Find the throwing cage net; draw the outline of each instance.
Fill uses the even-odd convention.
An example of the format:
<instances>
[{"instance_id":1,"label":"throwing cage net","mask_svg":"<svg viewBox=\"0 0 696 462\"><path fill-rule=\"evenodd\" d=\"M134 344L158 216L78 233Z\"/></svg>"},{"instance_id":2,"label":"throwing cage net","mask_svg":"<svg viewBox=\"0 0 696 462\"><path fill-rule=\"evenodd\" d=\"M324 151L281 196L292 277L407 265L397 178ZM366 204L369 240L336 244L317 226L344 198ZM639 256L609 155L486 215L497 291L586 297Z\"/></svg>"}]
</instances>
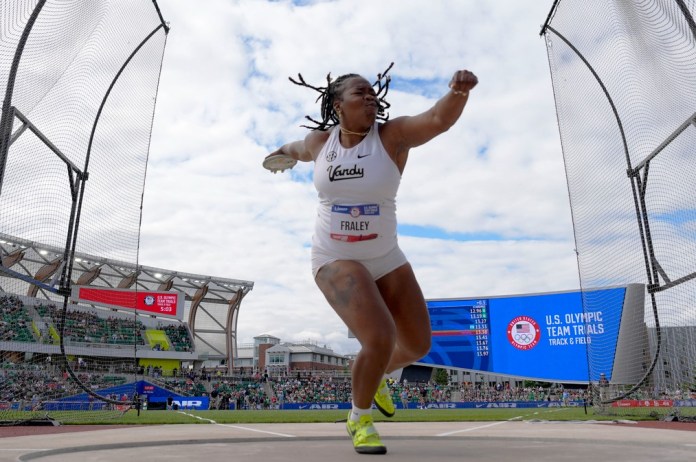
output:
<instances>
[{"instance_id":1,"label":"throwing cage net","mask_svg":"<svg viewBox=\"0 0 696 462\"><path fill-rule=\"evenodd\" d=\"M70 293L74 285L87 285L100 278L102 286L128 288L135 284L138 274L116 266L111 275L101 274L105 260L126 262L137 269L141 208L154 107L168 29L154 0L16 0L0 3L0 93L3 99L0 125L0 333L0 421L13 422L43 419L80 420L75 410L100 410L118 415L135 403L135 390L125 384L136 371L135 355L142 338L143 325L134 314L121 314L71 301ZM89 407L71 404L70 396L83 395ZM106 347L122 352L105 358L97 352ZM93 258L80 258L76 255L98 255Z\"/></svg>"},{"instance_id":2,"label":"throwing cage net","mask_svg":"<svg viewBox=\"0 0 696 462\"><path fill-rule=\"evenodd\" d=\"M696 27L694 20L695 1L674 0L556 0L542 31L547 47L573 219L581 289L636 283L644 285L645 309L643 326L619 334L634 341L626 362L634 369L625 375L638 378L627 382L610 371L596 370L597 364L607 364L604 356L614 348L594 341L588 347L589 377L602 377L592 382L594 403L609 411L630 412L640 408L659 413L694 414L696 399L696 163L693 158L696 141ZM584 309L590 312L602 310L603 300L584 299Z\"/></svg>"}]
</instances>

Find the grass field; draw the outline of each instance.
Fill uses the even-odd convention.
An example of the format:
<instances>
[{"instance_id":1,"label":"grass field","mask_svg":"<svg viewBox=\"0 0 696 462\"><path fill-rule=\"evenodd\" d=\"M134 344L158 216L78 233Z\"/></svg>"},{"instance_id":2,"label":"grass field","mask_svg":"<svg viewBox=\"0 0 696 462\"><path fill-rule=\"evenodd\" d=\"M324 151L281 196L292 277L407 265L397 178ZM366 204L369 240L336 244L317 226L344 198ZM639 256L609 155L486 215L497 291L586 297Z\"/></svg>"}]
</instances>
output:
<instances>
[{"instance_id":1,"label":"grass field","mask_svg":"<svg viewBox=\"0 0 696 462\"><path fill-rule=\"evenodd\" d=\"M150 410L141 411L139 416L136 410L131 410L118 418L103 412L73 411L78 415L70 416L71 412L63 412L66 424L121 424L130 425L197 424L222 423L231 424L254 423L319 423L334 422L346 418L347 410L289 410L277 411L273 410L257 411L170 411ZM412 422L483 421L522 420L577 421L590 420L618 420L617 416L597 415L589 407L586 414L584 408L546 408L544 409L471 409L421 410L399 410L393 418L388 419L383 417L376 410L373 414L375 421ZM654 417L647 415L620 418L634 420L654 420Z\"/></svg>"}]
</instances>

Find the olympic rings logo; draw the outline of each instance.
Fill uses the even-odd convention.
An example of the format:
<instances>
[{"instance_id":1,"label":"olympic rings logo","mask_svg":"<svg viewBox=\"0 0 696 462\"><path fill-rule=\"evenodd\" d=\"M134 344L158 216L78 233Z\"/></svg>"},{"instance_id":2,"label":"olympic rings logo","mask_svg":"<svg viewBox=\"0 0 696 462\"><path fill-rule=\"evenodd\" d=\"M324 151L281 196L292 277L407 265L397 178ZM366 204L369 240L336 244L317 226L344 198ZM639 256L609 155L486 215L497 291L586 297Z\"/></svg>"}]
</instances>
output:
<instances>
[{"instance_id":1,"label":"olympic rings logo","mask_svg":"<svg viewBox=\"0 0 696 462\"><path fill-rule=\"evenodd\" d=\"M519 342L528 343L534 339L534 335L530 334L515 334L514 339Z\"/></svg>"}]
</instances>

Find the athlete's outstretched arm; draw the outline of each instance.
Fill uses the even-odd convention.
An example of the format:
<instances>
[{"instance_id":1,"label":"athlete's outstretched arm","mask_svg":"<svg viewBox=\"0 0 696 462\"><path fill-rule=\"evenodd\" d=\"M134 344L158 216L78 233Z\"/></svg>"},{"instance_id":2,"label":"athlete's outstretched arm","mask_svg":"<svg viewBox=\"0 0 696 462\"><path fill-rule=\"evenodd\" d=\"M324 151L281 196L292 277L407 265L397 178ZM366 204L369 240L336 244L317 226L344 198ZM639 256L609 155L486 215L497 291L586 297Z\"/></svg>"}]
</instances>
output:
<instances>
[{"instance_id":1,"label":"athlete's outstretched arm","mask_svg":"<svg viewBox=\"0 0 696 462\"><path fill-rule=\"evenodd\" d=\"M478 84L478 79L472 72L465 70L460 70L455 72L449 84L450 90L429 109L422 113L415 116L398 117L388 122L392 133L390 135L397 139L401 150L406 150L424 144L440 134L446 131L455 124L461 115L469 97L469 92Z\"/></svg>"},{"instance_id":2,"label":"athlete's outstretched arm","mask_svg":"<svg viewBox=\"0 0 696 462\"><path fill-rule=\"evenodd\" d=\"M268 157L279 154L284 154L289 156L296 160L307 162L312 161L315 159L324 143L328 137L328 131L310 131L305 138L306 139L291 142L283 145L277 150L267 156Z\"/></svg>"}]
</instances>

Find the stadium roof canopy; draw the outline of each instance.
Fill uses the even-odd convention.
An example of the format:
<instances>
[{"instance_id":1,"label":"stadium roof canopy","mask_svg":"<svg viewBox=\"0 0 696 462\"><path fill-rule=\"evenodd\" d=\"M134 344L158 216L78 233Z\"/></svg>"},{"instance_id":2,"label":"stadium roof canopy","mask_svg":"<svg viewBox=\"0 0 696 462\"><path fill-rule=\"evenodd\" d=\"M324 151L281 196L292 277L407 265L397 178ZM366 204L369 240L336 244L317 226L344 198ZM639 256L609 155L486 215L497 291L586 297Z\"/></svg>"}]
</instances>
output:
<instances>
[{"instance_id":1,"label":"stadium roof canopy","mask_svg":"<svg viewBox=\"0 0 696 462\"><path fill-rule=\"evenodd\" d=\"M76 252L74 257L71 281L71 285L79 285L138 290L175 290L184 293L186 301L184 315L194 336L196 351L201 359L226 360L229 368L233 367L234 358L237 352L237 335L236 331L239 308L243 299L253 288L253 282L244 280L214 277L134 264ZM55 292L58 287L64 264L64 249L49 246L0 233L0 255L2 262L0 269L0 292L22 295L49 300L62 305L65 297ZM41 285L34 284L30 281L39 281Z\"/></svg>"}]
</instances>

